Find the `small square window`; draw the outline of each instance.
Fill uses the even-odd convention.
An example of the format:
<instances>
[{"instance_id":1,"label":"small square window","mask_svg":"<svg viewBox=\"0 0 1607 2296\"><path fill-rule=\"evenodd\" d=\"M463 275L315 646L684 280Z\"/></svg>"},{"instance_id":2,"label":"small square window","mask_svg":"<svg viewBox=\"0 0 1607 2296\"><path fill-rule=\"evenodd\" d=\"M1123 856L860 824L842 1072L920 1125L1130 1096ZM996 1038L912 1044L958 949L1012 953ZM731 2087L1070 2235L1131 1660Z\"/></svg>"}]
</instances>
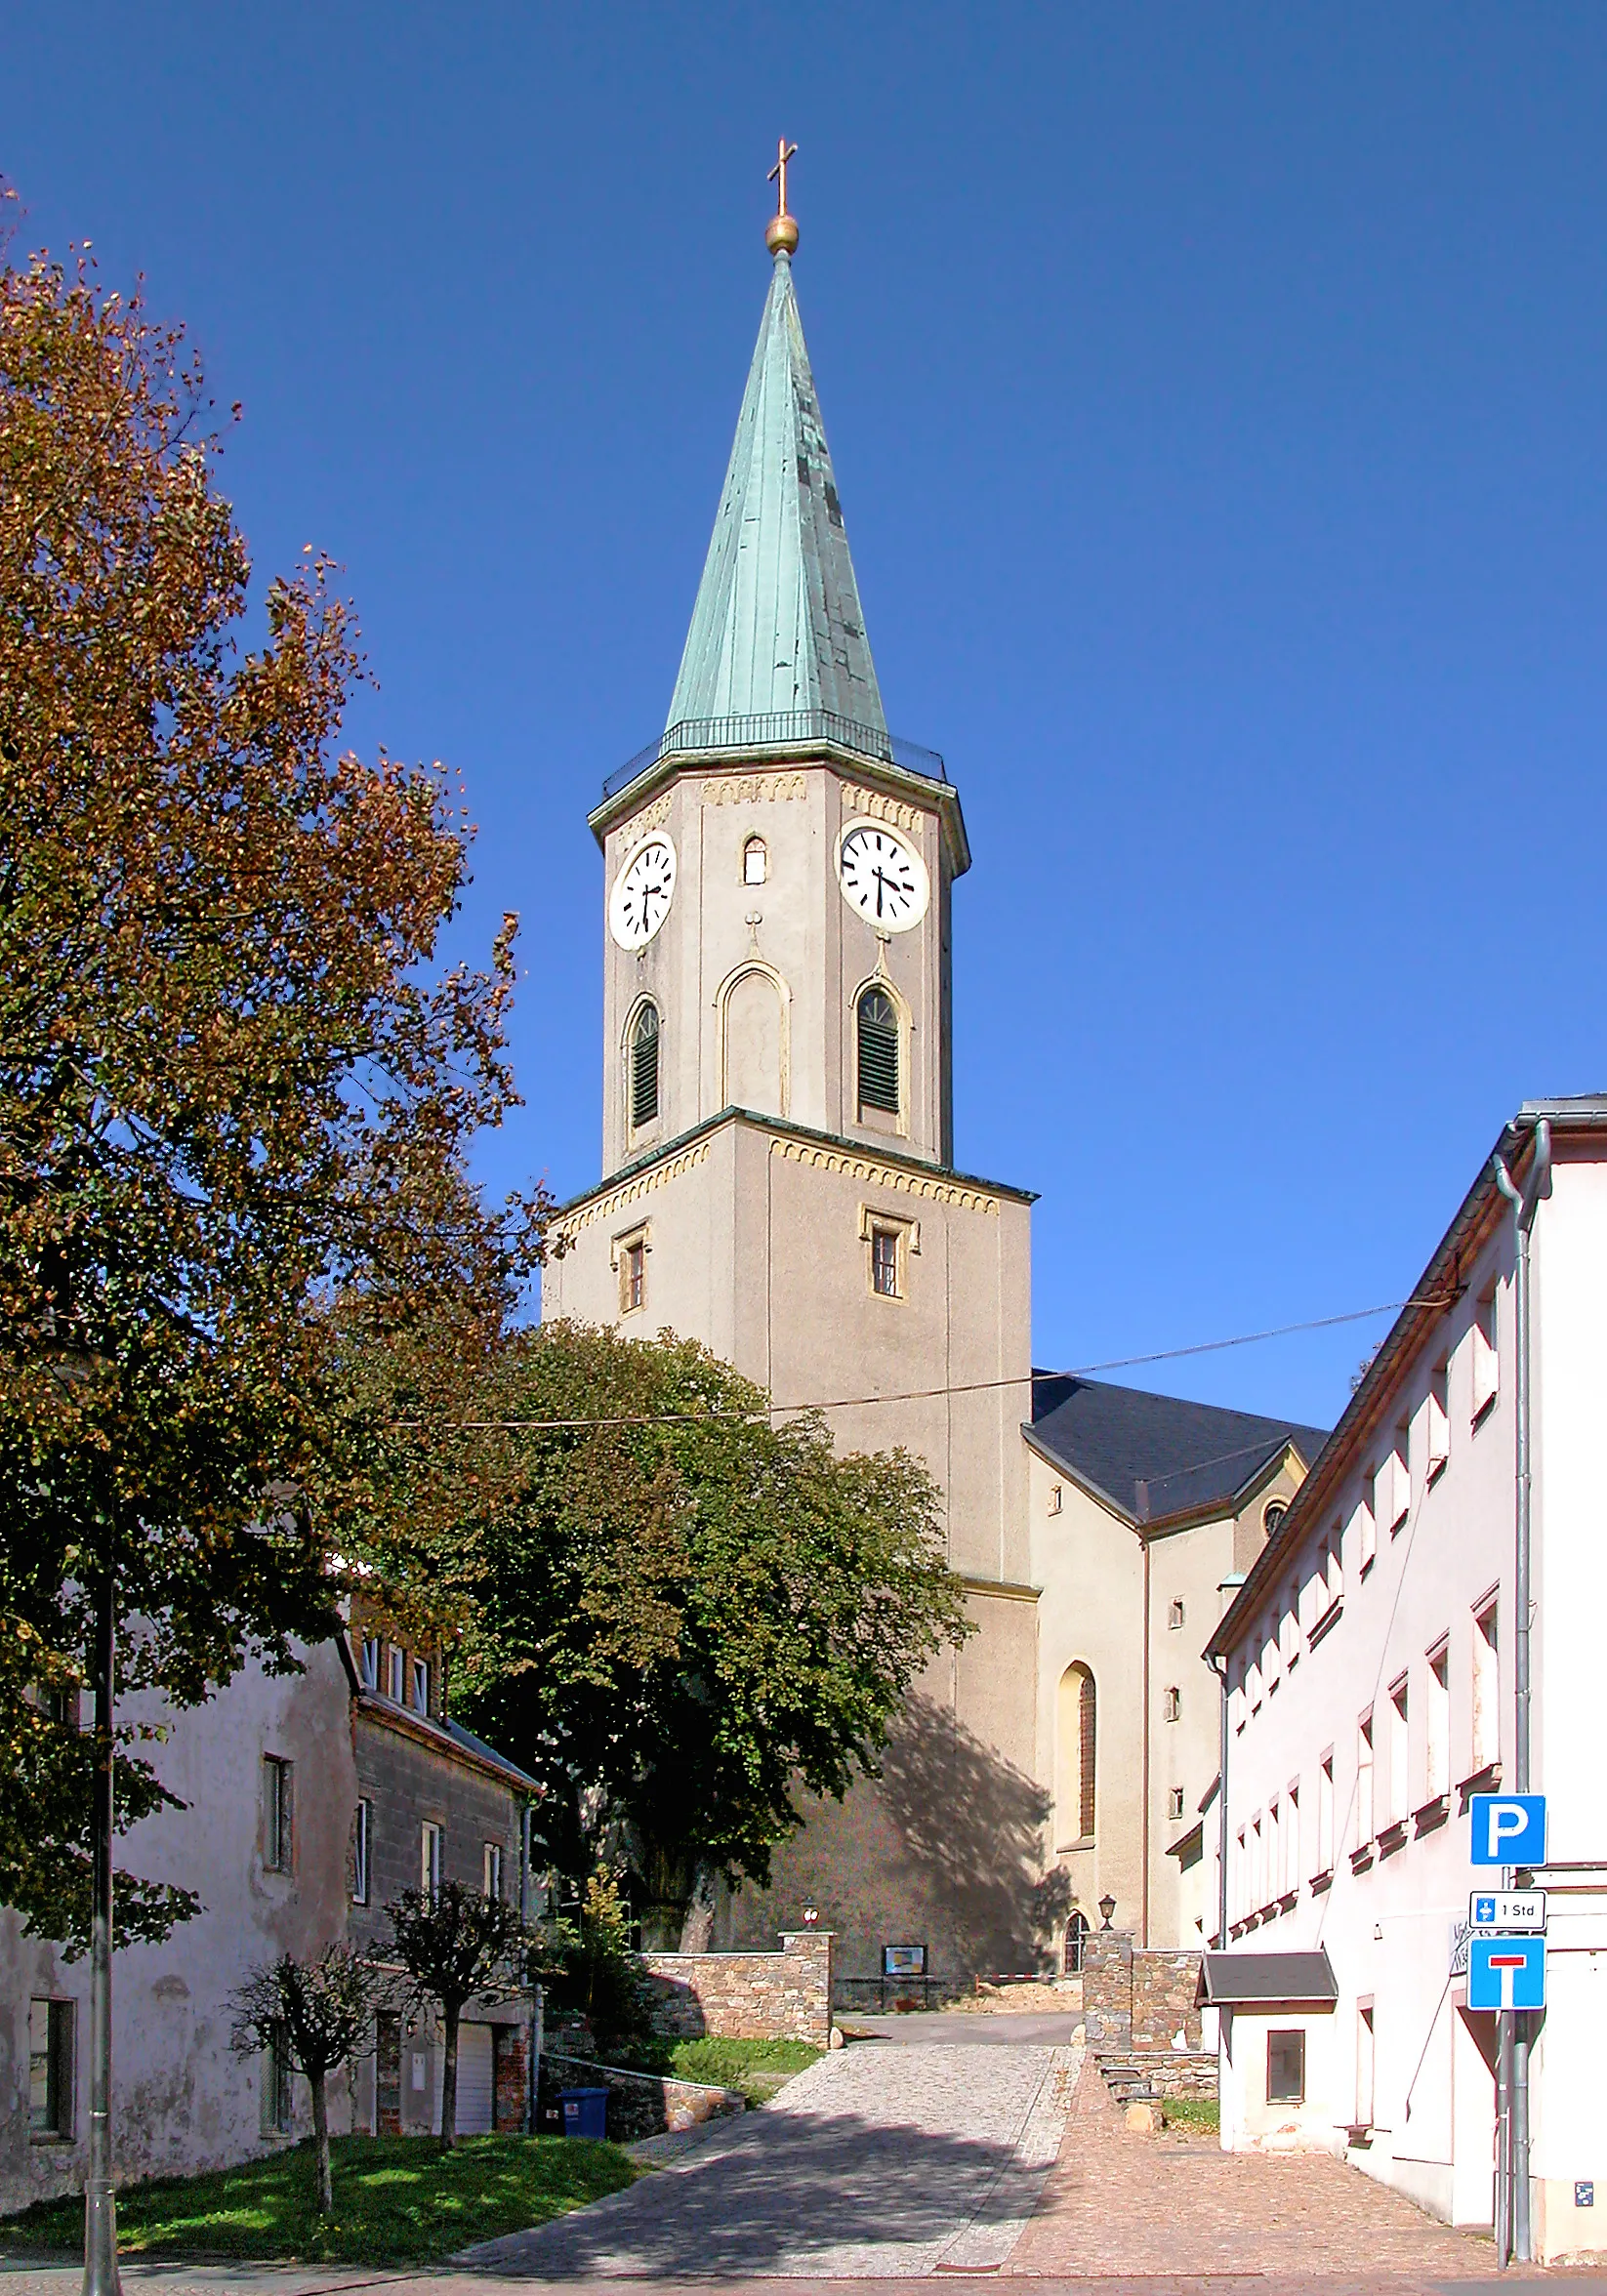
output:
<instances>
[{"instance_id":1,"label":"small square window","mask_svg":"<svg viewBox=\"0 0 1607 2296\"><path fill-rule=\"evenodd\" d=\"M1184 1813L1184 1789L1179 1786L1169 1789L1168 1804L1168 1814L1170 1819L1180 1820Z\"/></svg>"},{"instance_id":2,"label":"small square window","mask_svg":"<svg viewBox=\"0 0 1607 2296\"><path fill-rule=\"evenodd\" d=\"M1268 2104L1299 2104L1304 2103L1305 2032L1300 2029L1273 2030L1267 2033L1267 2078L1266 2095Z\"/></svg>"},{"instance_id":3,"label":"small square window","mask_svg":"<svg viewBox=\"0 0 1607 2296\"><path fill-rule=\"evenodd\" d=\"M1047 1511L1050 1516L1057 1515L1062 1511L1063 1496L1062 1486L1058 1483L1051 1485L1048 1498Z\"/></svg>"},{"instance_id":4,"label":"small square window","mask_svg":"<svg viewBox=\"0 0 1607 2296\"><path fill-rule=\"evenodd\" d=\"M1163 1719L1169 1723L1174 1723L1180 1719L1180 1689L1174 1685L1165 1689L1163 1693Z\"/></svg>"},{"instance_id":5,"label":"small square window","mask_svg":"<svg viewBox=\"0 0 1607 2296\"><path fill-rule=\"evenodd\" d=\"M1185 1605L1182 1598L1174 1598L1169 1605L1168 1625L1170 1630L1180 1630L1185 1624Z\"/></svg>"},{"instance_id":6,"label":"small square window","mask_svg":"<svg viewBox=\"0 0 1607 2296\"><path fill-rule=\"evenodd\" d=\"M873 1290L881 1296L899 1297L899 1236L895 1228L872 1227L871 1238Z\"/></svg>"}]
</instances>

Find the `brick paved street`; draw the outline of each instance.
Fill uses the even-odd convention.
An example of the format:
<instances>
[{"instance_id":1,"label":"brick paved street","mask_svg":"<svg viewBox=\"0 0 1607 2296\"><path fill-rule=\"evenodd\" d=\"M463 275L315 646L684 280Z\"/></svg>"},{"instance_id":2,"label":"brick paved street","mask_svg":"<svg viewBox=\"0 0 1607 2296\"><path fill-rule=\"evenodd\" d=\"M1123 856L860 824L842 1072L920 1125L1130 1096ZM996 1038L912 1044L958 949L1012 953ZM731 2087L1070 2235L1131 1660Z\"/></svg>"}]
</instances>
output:
<instances>
[{"instance_id":1,"label":"brick paved street","mask_svg":"<svg viewBox=\"0 0 1607 2296\"><path fill-rule=\"evenodd\" d=\"M1009 2259L1008 2274L1139 2283L1150 2296L1159 2296L1161 2283L1255 2276L1259 2291L1284 2278L1374 2287L1385 2281L1427 2286L1496 2274L1491 2240L1449 2228L1331 2155L1223 2154L1213 2136L1174 2129L1153 2138L1129 2132L1091 2062L1078 2082L1059 2161L1047 2182L1039 2207Z\"/></svg>"}]
</instances>

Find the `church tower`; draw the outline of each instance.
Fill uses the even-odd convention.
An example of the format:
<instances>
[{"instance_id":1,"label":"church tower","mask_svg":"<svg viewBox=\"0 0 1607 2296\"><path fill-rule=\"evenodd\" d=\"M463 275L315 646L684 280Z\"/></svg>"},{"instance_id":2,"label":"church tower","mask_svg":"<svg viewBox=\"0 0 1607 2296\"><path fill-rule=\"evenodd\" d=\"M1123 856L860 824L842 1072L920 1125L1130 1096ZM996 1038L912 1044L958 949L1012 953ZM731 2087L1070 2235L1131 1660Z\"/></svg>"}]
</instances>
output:
<instances>
[{"instance_id":1,"label":"church tower","mask_svg":"<svg viewBox=\"0 0 1607 2296\"><path fill-rule=\"evenodd\" d=\"M786 1406L821 1404L841 1448L916 1450L945 1490L951 1565L966 1578L980 1632L937 1667L917 1707L1023 1780L1034 1774L1035 1605L1028 1585L1023 1419L1029 1412L1029 1196L953 1168L949 931L953 884L971 862L959 799L940 758L888 733L792 275L798 226L786 208L784 144L779 210L766 232L773 272L665 732L607 781L590 822L604 857L603 1179L555 1220L543 1313L698 1337ZM889 1930L942 1938L945 1919L896 1815L855 1793L848 1812L822 1811L805 1837L809 1889L830 1903L822 1862L862 1874L858 1913L835 1912L848 1961L875 1955ZM1008 1941L976 1938L968 1951L1001 1967ZM933 1850L933 1871L953 1872L951 1853Z\"/></svg>"}]
</instances>

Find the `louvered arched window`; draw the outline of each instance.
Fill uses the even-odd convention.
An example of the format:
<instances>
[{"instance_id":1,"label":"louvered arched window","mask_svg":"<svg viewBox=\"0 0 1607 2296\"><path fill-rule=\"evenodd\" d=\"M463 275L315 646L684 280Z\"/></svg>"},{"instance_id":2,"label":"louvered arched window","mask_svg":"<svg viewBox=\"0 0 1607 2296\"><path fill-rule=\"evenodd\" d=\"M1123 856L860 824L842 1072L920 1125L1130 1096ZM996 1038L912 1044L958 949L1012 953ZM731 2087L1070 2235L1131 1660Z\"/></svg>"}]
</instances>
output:
<instances>
[{"instance_id":1,"label":"louvered arched window","mask_svg":"<svg viewBox=\"0 0 1607 2296\"><path fill-rule=\"evenodd\" d=\"M899 1024L896 1006L886 991L875 986L861 993L856 1008L858 1099L860 1110L873 1109L897 1115L900 1111Z\"/></svg>"},{"instance_id":2,"label":"louvered arched window","mask_svg":"<svg viewBox=\"0 0 1607 2296\"><path fill-rule=\"evenodd\" d=\"M628 1090L631 1128L639 1129L653 1122L659 1114L659 1066L660 1023L656 1006L649 1002L642 1004L633 1024L630 1037Z\"/></svg>"}]
</instances>

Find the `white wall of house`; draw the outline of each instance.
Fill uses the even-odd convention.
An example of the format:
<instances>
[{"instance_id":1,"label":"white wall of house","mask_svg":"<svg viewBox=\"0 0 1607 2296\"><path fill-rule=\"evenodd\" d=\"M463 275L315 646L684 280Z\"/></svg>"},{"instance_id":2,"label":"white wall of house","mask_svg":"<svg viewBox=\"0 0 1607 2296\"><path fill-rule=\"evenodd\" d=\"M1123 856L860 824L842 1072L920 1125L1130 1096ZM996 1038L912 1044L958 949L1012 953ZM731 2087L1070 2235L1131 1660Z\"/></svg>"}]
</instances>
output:
<instances>
[{"instance_id":1,"label":"white wall of house","mask_svg":"<svg viewBox=\"0 0 1607 2296\"><path fill-rule=\"evenodd\" d=\"M286 1951L309 1954L344 1934L348 1910L349 1838L356 1792L348 1681L334 1644L307 1653L305 1672L273 1678L252 1664L203 1707L174 1714L149 1700L131 1700L120 1712L168 1726L166 1742L142 1748L187 1809L159 1813L118 1838L118 1867L196 1891L204 1909L161 1944L132 1946L115 1956L113 2005L115 2161L119 2180L217 2166L289 2140L265 2112L261 2061L232 2057L229 1995L249 1968ZM68 1961L51 1941L24 1936L19 1914L0 1910L0 2208L80 2188L87 2156L90 2035L88 1956ZM70 2019L70 2074L58 2132L31 2128L30 2011L35 2000L63 2004ZM277 1869L268 1836L264 1764L268 1755L291 1765L290 1866ZM332 2125L347 2126L345 2083L332 2087Z\"/></svg>"},{"instance_id":2,"label":"white wall of house","mask_svg":"<svg viewBox=\"0 0 1607 2296\"><path fill-rule=\"evenodd\" d=\"M1495 2018L1467 2011L1464 1979L1452 1975L1453 1933L1473 1883L1467 1798L1511 1771L1515 1479L1514 1253L1509 1213L1492 1191L1459 1269L1455 1299L1339 1435L1344 1475L1321 1503L1298 1506L1276 1570L1257 1574L1234 1607L1227 1819L1231 1940L1251 1951L1327 1948L1339 1991L1333 2013L1223 2017L1222 2141L1226 2148L1311 2145L1339 2153L1452 2222L1489 2225L1493 2194ZM1537 2239L1547 2258L1607 2249L1607 2115L1600 2111L1599 2047L1607 2020L1607 1808L1595 1708L1607 1575L1601 1501L1602 1397L1607 1369L1607 1164L1592 1141L1559 1134L1553 1195L1540 1209L1534 1237L1536 1485L1533 1788L1548 1794L1551 1859L1576 1866L1553 1876L1547 2009L1532 2057L1533 2177ZM1278 2103L1267 2098L1268 2034L1305 2033L1304 2099ZM1575 2207L1575 2184L1593 2181L1604 2207Z\"/></svg>"}]
</instances>

